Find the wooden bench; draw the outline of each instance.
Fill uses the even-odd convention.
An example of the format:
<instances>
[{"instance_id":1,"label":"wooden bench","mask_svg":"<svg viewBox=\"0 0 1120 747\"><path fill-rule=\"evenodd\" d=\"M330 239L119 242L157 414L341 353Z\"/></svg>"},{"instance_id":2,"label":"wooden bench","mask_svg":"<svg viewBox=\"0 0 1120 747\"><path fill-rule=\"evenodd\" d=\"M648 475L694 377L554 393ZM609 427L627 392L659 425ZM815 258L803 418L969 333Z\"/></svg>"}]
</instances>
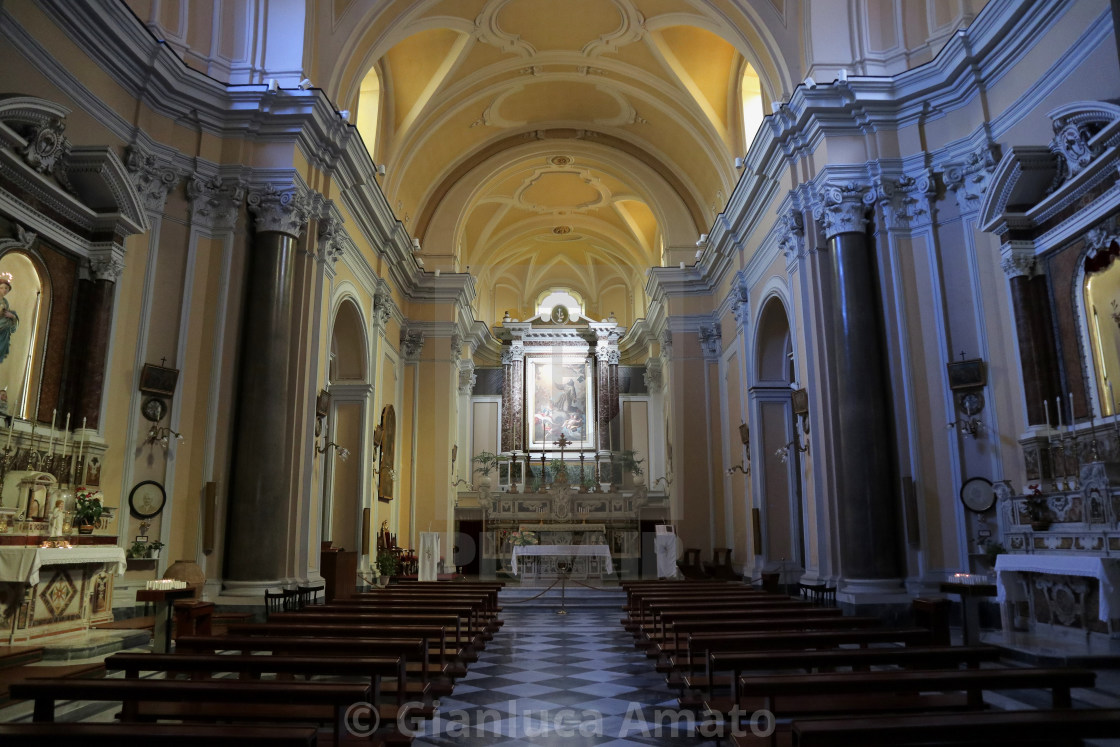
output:
<instances>
[{"instance_id":1,"label":"wooden bench","mask_svg":"<svg viewBox=\"0 0 1120 747\"><path fill-rule=\"evenodd\" d=\"M394 677L403 682L406 677L405 662L402 657L328 657L196 654L133 654L123 653L110 655L104 662L106 669L123 670L126 678L138 678L141 671L160 671L170 675L187 674L196 680L201 675L212 676L219 673L233 673L259 680L262 674L348 676L367 678L370 686L372 703L381 705L382 677ZM396 718L397 708L393 707L391 711L381 711L381 718Z\"/></svg>"},{"instance_id":2,"label":"wooden bench","mask_svg":"<svg viewBox=\"0 0 1120 747\"><path fill-rule=\"evenodd\" d=\"M798 747L904 747L908 745L975 745L998 744L1004 745L1069 744L1072 739L1115 738L1120 732L1120 709L1061 709L1059 710L972 712L955 714L877 715L873 717L795 721L791 725L793 746Z\"/></svg>"},{"instance_id":3,"label":"wooden bench","mask_svg":"<svg viewBox=\"0 0 1120 747\"><path fill-rule=\"evenodd\" d=\"M223 680L103 679L31 678L11 686L10 691L14 698L34 701L33 719L37 722L54 722L56 701L122 701L121 721L130 722L146 719L257 721L325 721L332 724L335 746L346 733L347 710L355 703L370 702L370 685L361 683L329 683Z\"/></svg>"},{"instance_id":4,"label":"wooden bench","mask_svg":"<svg viewBox=\"0 0 1120 747\"><path fill-rule=\"evenodd\" d=\"M0 742L7 747L43 747L47 745L65 743L90 747L195 747L201 744L211 747L316 747L318 740L317 729L309 727L294 727L192 724L88 723L0 723Z\"/></svg>"},{"instance_id":5,"label":"wooden bench","mask_svg":"<svg viewBox=\"0 0 1120 747\"><path fill-rule=\"evenodd\" d=\"M425 638L377 638L319 637L311 639L304 637L228 636L183 636L177 643L176 656L183 653L204 654L215 654L219 651L236 651L243 655L265 653L281 656L310 656L326 658L339 657L399 657L404 663L406 674L405 686L415 679L415 685L409 694L419 693L427 701L432 696L429 690L434 674L429 658L430 644ZM393 687L383 677L382 682L383 692L396 692L398 705L404 704L407 688L399 682Z\"/></svg>"},{"instance_id":6,"label":"wooden bench","mask_svg":"<svg viewBox=\"0 0 1120 747\"><path fill-rule=\"evenodd\" d=\"M738 681L744 672L792 669L813 671L830 670L840 667L851 667L858 670L874 666L888 666L908 668L943 668L950 665L977 668L983 662L994 662L1000 659L1000 649L990 646L963 647L910 646L906 647L883 647L851 649L795 650L767 652L728 652L720 651L709 653L705 680L711 680L720 672L730 672L731 703L738 702ZM707 683L687 681L688 685L698 687Z\"/></svg>"},{"instance_id":7,"label":"wooden bench","mask_svg":"<svg viewBox=\"0 0 1120 747\"><path fill-rule=\"evenodd\" d=\"M689 634L728 633L743 633L769 631L795 631L848 630L877 628L882 624L879 618L859 616L831 616L825 617L787 615L779 617L767 617L752 619L702 620L677 621L672 624L671 637L657 645L659 652L671 658L686 652L688 644L686 638Z\"/></svg>"}]
</instances>

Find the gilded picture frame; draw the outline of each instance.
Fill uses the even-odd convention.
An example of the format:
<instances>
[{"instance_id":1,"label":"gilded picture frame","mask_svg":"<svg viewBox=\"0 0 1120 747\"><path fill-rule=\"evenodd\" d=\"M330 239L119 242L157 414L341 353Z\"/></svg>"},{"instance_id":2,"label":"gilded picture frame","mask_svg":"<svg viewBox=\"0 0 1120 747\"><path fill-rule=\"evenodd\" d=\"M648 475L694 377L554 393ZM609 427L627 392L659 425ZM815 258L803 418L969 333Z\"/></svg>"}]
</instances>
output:
<instances>
[{"instance_id":1,"label":"gilded picture frame","mask_svg":"<svg viewBox=\"0 0 1120 747\"><path fill-rule=\"evenodd\" d=\"M556 443L562 432L571 445L565 448L577 451L595 448L594 371L591 359L577 356L544 356L526 359L526 424L527 442L530 449L556 449Z\"/></svg>"}]
</instances>

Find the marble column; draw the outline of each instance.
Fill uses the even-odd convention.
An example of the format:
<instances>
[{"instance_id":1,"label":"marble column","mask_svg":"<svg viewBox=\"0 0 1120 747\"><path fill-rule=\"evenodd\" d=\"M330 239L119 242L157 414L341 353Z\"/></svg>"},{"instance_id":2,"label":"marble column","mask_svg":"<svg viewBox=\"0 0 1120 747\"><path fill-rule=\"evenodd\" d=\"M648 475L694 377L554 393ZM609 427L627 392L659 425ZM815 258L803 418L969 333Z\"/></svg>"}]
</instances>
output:
<instances>
[{"instance_id":1,"label":"marble column","mask_svg":"<svg viewBox=\"0 0 1120 747\"><path fill-rule=\"evenodd\" d=\"M1061 397L1057 352L1046 277L1038 273L1032 242L1013 242L1004 246L1001 265L1008 278L1016 326L1028 425L1043 425L1048 421L1044 403L1052 403ZM1057 419L1057 412L1051 414L1051 418Z\"/></svg>"},{"instance_id":2,"label":"marble column","mask_svg":"<svg viewBox=\"0 0 1120 747\"><path fill-rule=\"evenodd\" d=\"M267 582L284 578L287 568L292 471L287 468L291 453L289 363L292 352L293 271L297 241L308 220L308 205L296 191L279 191L269 184L265 189L249 192L248 205L256 219L248 270L248 285L241 339L238 408L232 483L229 505L229 523L225 578L237 582Z\"/></svg>"},{"instance_id":3,"label":"marble column","mask_svg":"<svg viewBox=\"0 0 1120 747\"><path fill-rule=\"evenodd\" d=\"M108 342L112 321L115 288L123 269L123 250L114 245L89 258L90 279L80 280L78 290L78 303L81 310L73 346L74 374L71 378L70 398L74 427L79 427L84 418L88 429L98 430L107 363Z\"/></svg>"},{"instance_id":4,"label":"marble column","mask_svg":"<svg viewBox=\"0 0 1120 747\"><path fill-rule=\"evenodd\" d=\"M834 455L837 473L836 497L843 590L855 595L899 592L902 574L899 538L901 534L890 437L892 427L888 411L889 393L877 301L879 295L874 272L874 248L866 233L867 213L874 195L863 187L850 185L826 185L819 201L814 206L814 216L825 236L831 261L825 263L830 306L824 314L832 322L829 332L834 384L832 405L836 412L836 426L829 447Z\"/></svg>"},{"instance_id":5,"label":"marble column","mask_svg":"<svg viewBox=\"0 0 1120 747\"><path fill-rule=\"evenodd\" d=\"M515 339L502 354L503 372L501 443L500 448L502 452L526 451L524 417L524 347L521 340Z\"/></svg>"},{"instance_id":6,"label":"marble column","mask_svg":"<svg viewBox=\"0 0 1120 747\"><path fill-rule=\"evenodd\" d=\"M618 366L620 357L617 328L613 323L609 326L591 324L597 335L596 347L594 352L596 359L596 419L597 441L601 464L603 464L602 456L609 456L609 452L619 450L621 446L621 432L618 419L619 411L619 393Z\"/></svg>"}]
</instances>

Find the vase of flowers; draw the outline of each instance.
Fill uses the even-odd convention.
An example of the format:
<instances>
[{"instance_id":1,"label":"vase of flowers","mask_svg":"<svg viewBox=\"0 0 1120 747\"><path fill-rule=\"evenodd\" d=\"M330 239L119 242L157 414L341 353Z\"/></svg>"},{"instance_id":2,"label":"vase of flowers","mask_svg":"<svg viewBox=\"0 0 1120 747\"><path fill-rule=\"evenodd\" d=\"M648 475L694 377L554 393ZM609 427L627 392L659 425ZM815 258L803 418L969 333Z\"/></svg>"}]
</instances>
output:
<instances>
[{"instance_id":1,"label":"vase of flowers","mask_svg":"<svg viewBox=\"0 0 1120 747\"><path fill-rule=\"evenodd\" d=\"M79 534L91 534L95 526L105 512L101 500L102 496L100 492L96 492L88 489L82 489L76 492L76 500L73 521L79 528Z\"/></svg>"},{"instance_id":2,"label":"vase of flowers","mask_svg":"<svg viewBox=\"0 0 1120 747\"><path fill-rule=\"evenodd\" d=\"M524 546L535 545L539 543L539 539L535 533L530 531L525 530L513 532L509 535L509 539L514 546Z\"/></svg>"}]
</instances>

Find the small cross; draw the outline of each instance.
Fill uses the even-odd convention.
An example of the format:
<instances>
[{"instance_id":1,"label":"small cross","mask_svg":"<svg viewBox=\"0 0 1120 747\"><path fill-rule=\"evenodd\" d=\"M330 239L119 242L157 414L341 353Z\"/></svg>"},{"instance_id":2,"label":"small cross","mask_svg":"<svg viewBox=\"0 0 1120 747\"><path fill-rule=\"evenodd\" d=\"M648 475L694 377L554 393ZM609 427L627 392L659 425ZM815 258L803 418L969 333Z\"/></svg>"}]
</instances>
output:
<instances>
[{"instance_id":1,"label":"small cross","mask_svg":"<svg viewBox=\"0 0 1120 747\"><path fill-rule=\"evenodd\" d=\"M573 442L567 439L562 430L561 433L560 438L553 443L560 448L561 454L561 460L563 460L564 449L568 446L573 444Z\"/></svg>"},{"instance_id":2,"label":"small cross","mask_svg":"<svg viewBox=\"0 0 1120 747\"><path fill-rule=\"evenodd\" d=\"M161 360L161 367L165 367L166 357L162 357Z\"/></svg>"},{"instance_id":3,"label":"small cross","mask_svg":"<svg viewBox=\"0 0 1120 747\"><path fill-rule=\"evenodd\" d=\"M962 350L960 354L960 355L962 362L965 360L965 352Z\"/></svg>"}]
</instances>

